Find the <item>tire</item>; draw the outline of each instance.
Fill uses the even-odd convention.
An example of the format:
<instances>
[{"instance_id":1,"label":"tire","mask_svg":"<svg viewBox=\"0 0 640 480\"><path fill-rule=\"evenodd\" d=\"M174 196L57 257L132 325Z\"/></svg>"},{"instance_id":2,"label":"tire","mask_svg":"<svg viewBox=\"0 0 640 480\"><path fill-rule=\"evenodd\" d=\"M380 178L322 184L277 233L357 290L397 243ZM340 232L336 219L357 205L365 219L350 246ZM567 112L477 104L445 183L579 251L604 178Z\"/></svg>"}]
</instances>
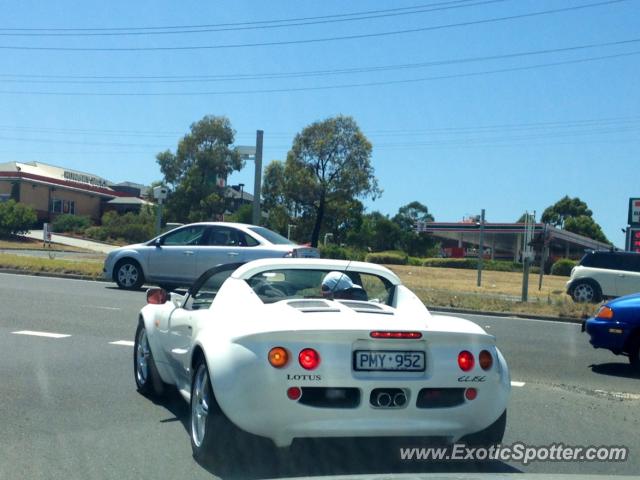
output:
<instances>
[{"instance_id":1,"label":"tire","mask_svg":"<svg viewBox=\"0 0 640 480\"><path fill-rule=\"evenodd\" d=\"M501 443L503 439L506 428L507 411L506 409L495 422L483 430L466 436L460 441L467 445L489 447Z\"/></svg>"},{"instance_id":2,"label":"tire","mask_svg":"<svg viewBox=\"0 0 640 480\"><path fill-rule=\"evenodd\" d=\"M165 391L165 385L158 372L148 341L144 323L140 319L136 332L133 355L134 377L138 392L150 398L157 398L162 397Z\"/></svg>"},{"instance_id":3,"label":"tire","mask_svg":"<svg viewBox=\"0 0 640 480\"><path fill-rule=\"evenodd\" d=\"M238 467L245 473L252 468L259 468L263 474L266 466L269 470L274 468L277 455L275 446L271 440L256 436L243 431L234 425L224 414L218 405L211 384L208 368L205 359L200 359L195 366L191 389L191 418L189 424L189 428L193 457L200 464L212 470L217 474L228 474L235 471L234 467Z\"/></svg>"},{"instance_id":4,"label":"tire","mask_svg":"<svg viewBox=\"0 0 640 480\"><path fill-rule=\"evenodd\" d=\"M572 286L571 295L575 303L596 303L601 301L602 297L601 288L596 281L588 279L578 281Z\"/></svg>"},{"instance_id":5,"label":"tire","mask_svg":"<svg viewBox=\"0 0 640 480\"><path fill-rule=\"evenodd\" d=\"M119 288L129 290L139 289L144 284L144 275L142 269L137 261L130 259L123 259L115 267L113 276Z\"/></svg>"},{"instance_id":6,"label":"tire","mask_svg":"<svg viewBox=\"0 0 640 480\"><path fill-rule=\"evenodd\" d=\"M636 373L640 373L640 334L636 333L635 338L631 339L628 350L629 361L633 369Z\"/></svg>"}]
</instances>

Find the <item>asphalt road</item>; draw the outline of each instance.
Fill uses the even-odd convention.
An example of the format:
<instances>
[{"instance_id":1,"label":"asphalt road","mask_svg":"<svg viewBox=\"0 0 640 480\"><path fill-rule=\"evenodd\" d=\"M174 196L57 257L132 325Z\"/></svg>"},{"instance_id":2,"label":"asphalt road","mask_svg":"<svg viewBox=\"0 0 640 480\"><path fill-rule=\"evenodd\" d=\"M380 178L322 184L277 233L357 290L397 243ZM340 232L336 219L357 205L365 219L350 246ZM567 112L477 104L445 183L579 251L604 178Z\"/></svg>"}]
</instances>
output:
<instances>
[{"instance_id":1,"label":"asphalt road","mask_svg":"<svg viewBox=\"0 0 640 480\"><path fill-rule=\"evenodd\" d=\"M211 478L213 474L192 461L187 429L188 407L176 393L161 403L154 403L136 393L132 373L132 345L138 310L144 302L144 292L124 292L107 283L0 274L0 429L0 478L58 479L153 478ZM534 463L527 466L497 462L399 462L395 451L356 441L300 445L284 457L278 470L237 465L238 478L348 474L458 472L509 472L631 474L640 473L640 378L632 374L625 358L592 349L577 325L500 317L474 316L469 318L497 336L498 344L509 362L514 383L504 444L522 442L533 445L623 445L631 448L630 457L625 463ZM69 336L54 338L14 333L20 331L50 332Z\"/></svg>"}]
</instances>

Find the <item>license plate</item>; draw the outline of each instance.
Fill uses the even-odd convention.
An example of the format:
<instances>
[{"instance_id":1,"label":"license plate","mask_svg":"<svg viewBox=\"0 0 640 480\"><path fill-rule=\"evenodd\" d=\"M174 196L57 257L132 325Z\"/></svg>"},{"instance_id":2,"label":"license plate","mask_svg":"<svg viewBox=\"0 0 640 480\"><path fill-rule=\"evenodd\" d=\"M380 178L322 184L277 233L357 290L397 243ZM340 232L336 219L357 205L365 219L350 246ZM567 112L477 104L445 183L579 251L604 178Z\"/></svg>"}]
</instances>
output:
<instances>
[{"instance_id":1,"label":"license plate","mask_svg":"<svg viewBox=\"0 0 640 480\"><path fill-rule=\"evenodd\" d=\"M425 371L425 352L419 351L391 351L387 350L383 351L359 350L354 352L353 362L354 370L361 371Z\"/></svg>"}]
</instances>

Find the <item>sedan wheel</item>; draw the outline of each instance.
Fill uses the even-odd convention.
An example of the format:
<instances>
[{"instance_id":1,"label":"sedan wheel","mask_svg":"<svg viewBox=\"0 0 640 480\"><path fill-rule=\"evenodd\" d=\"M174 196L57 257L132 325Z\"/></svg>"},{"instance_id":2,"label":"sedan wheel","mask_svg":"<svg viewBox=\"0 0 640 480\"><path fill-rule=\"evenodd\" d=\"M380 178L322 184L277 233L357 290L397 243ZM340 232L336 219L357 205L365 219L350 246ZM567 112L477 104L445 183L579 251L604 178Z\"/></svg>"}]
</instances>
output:
<instances>
[{"instance_id":1,"label":"sedan wheel","mask_svg":"<svg viewBox=\"0 0 640 480\"><path fill-rule=\"evenodd\" d=\"M192 395L191 406L192 439L196 447L200 448L204 441L207 424L207 419L209 411L209 407L211 399L209 393L210 391L209 378L205 364L201 364L196 373L194 380Z\"/></svg>"},{"instance_id":2,"label":"sedan wheel","mask_svg":"<svg viewBox=\"0 0 640 480\"><path fill-rule=\"evenodd\" d=\"M236 468L241 468L244 474L254 466L261 468L262 474L271 469L276 461L275 446L271 440L252 435L242 430L226 417L220 408L216 400L206 362L202 358L196 365L191 388L191 441L193 456L201 464L211 468L217 475L226 475L234 472Z\"/></svg>"},{"instance_id":3,"label":"sedan wheel","mask_svg":"<svg viewBox=\"0 0 640 480\"><path fill-rule=\"evenodd\" d=\"M125 261L116 268L116 282L119 287L123 289L137 289L143 284L144 278L141 269L138 264L132 261Z\"/></svg>"},{"instance_id":4,"label":"sedan wheel","mask_svg":"<svg viewBox=\"0 0 640 480\"><path fill-rule=\"evenodd\" d=\"M149 344L146 329L142 321L140 321L136 333L134 345L133 361L134 365L134 377L138 391L145 395L159 397L164 393L164 384L158 372Z\"/></svg>"}]
</instances>

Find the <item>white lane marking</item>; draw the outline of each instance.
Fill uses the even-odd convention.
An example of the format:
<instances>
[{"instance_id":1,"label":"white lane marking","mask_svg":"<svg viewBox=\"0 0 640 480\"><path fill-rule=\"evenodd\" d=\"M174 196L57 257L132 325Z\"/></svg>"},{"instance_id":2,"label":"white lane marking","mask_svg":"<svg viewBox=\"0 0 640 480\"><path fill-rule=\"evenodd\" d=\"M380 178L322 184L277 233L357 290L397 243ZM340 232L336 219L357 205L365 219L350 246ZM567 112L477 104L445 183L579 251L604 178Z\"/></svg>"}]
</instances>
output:
<instances>
[{"instance_id":1,"label":"white lane marking","mask_svg":"<svg viewBox=\"0 0 640 480\"><path fill-rule=\"evenodd\" d=\"M525 382L517 381L511 381L511 386L516 387L522 387L526 384Z\"/></svg>"},{"instance_id":2,"label":"white lane marking","mask_svg":"<svg viewBox=\"0 0 640 480\"><path fill-rule=\"evenodd\" d=\"M134 346L134 342L132 341L123 340L119 340L117 341L109 342L109 344L116 345L128 346L132 347Z\"/></svg>"},{"instance_id":3,"label":"white lane marking","mask_svg":"<svg viewBox=\"0 0 640 480\"><path fill-rule=\"evenodd\" d=\"M25 330L21 331L10 332L18 335L26 335L43 337L56 338L56 339L68 337L72 335L37 331Z\"/></svg>"}]
</instances>

